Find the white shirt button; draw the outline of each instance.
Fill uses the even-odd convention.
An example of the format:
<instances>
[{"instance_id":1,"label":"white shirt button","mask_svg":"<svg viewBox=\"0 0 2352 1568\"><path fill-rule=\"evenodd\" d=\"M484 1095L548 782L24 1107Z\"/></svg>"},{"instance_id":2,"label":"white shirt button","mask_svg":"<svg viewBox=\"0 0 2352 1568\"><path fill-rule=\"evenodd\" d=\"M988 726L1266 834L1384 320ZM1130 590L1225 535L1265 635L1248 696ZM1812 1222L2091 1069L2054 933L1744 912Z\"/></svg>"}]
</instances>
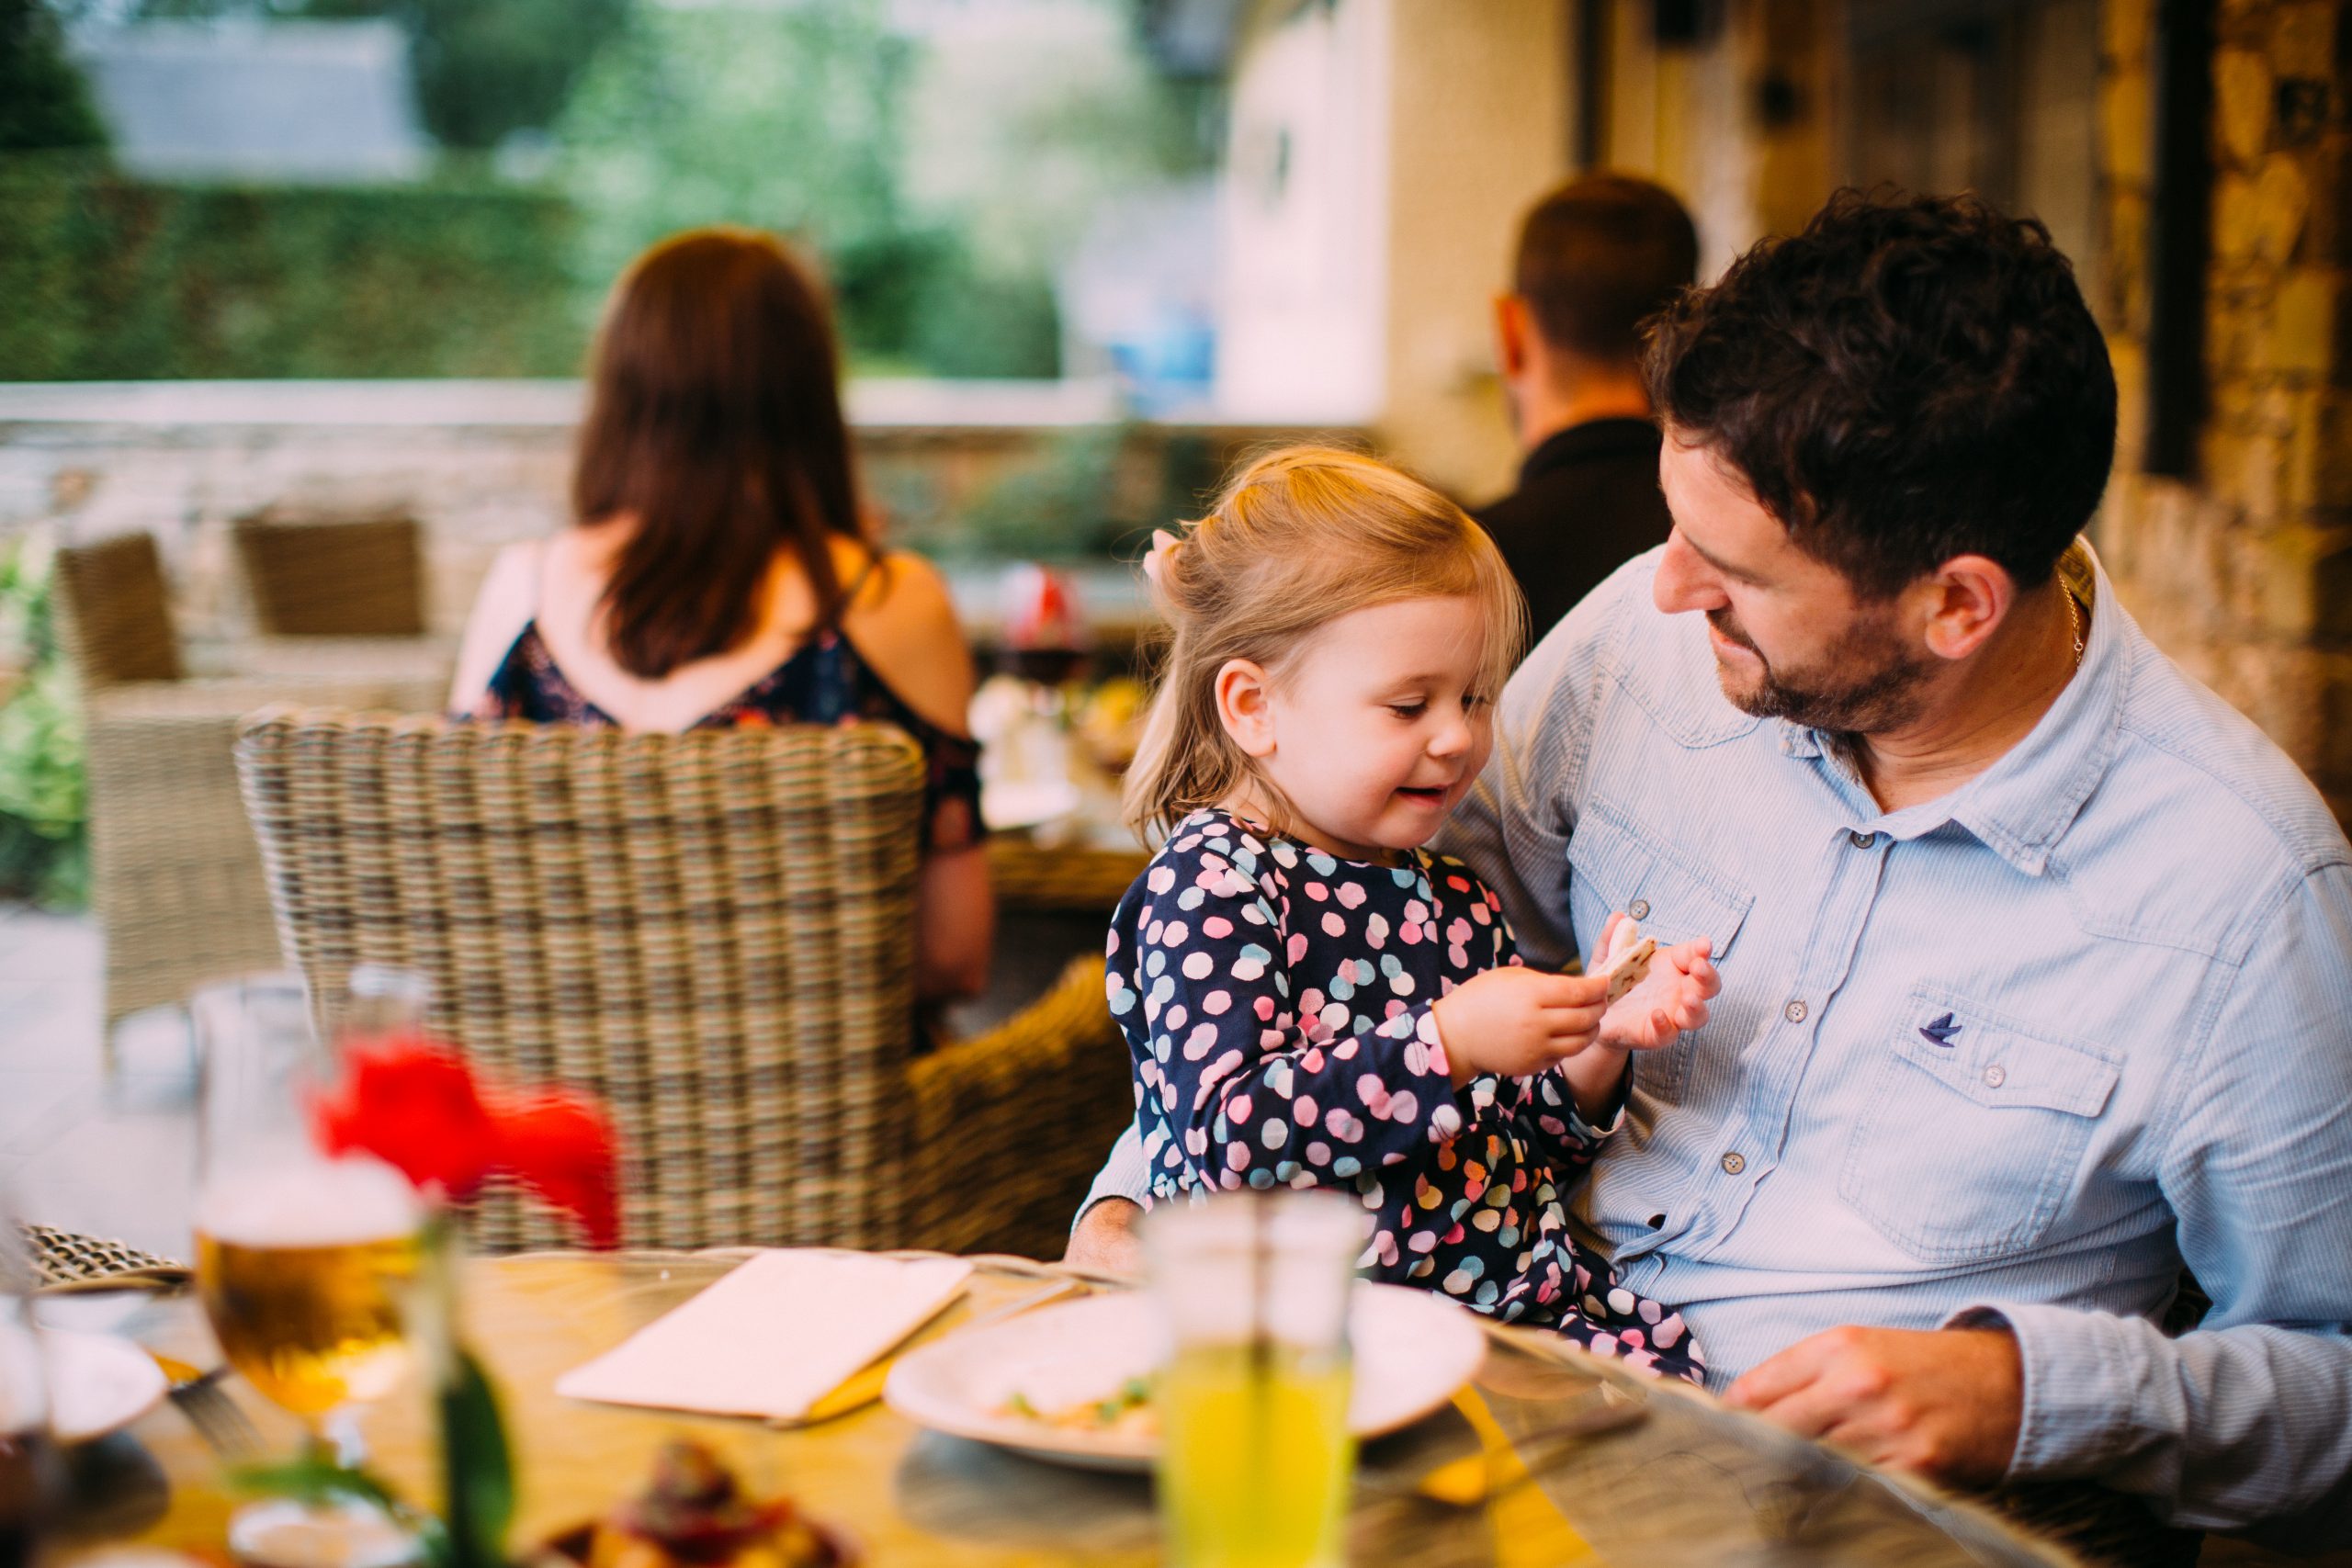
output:
<instances>
[{"instance_id":1,"label":"white shirt button","mask_svg":"<svg viewBox=\"0 0 2352 1568\"><path fill-rule=\"evenodd\" d=\"M1784 1017L1792 1023L1803 1022L1808 1015L1807 1004L1801 999L1794 999L1788 1002L1784 1009Z\"/></svg>"},{"instance_id":2,"label":"white shirt button","mask_svg":"<svg viewBox=\"0 0 2352 1568\"><path fill-rule=\"evenodd\" d=\"M1744 1170L1745 1165L1744 1156L1736 1152L1727 1152L1721 1158L1721 1168L1726 1174L1736 1176Z\"/></svg>"},{"instance_id":3,"label":"white shirt button","mask_svg":"<svg viewBox=\"0 0 2352 1568\"><path fill-rule=\"evenodd\" d=\"M1998 1065L1994 1065L1985 1068L1983 1074L1983 1082L1988 1087L1997 1089L2005 1083L2007 1075L2004 1067Z\"/></svg>"},{"instance_id":4,"label":"white shirt button","mask_svg":"<svg viewBox=\"0 0 2352 1568\"><path fill-rule=\"evenodd\" d=\"M1873 833L1857 829L1849 832L1849 841L1856 849L1868 849L1872 847L1875 841L1875 837Z\"/></svg>"},{"instance_id":5,"label":"white shirt button","mask_svg":"<svg viewBox=\"0 0 2352 1568\"><path fill-rule=\"evenodd\" d=\"M1649 918L1650 905L1646 899L1636 898L1628 906L1627 914L1636 921Z\"/></svg>"}]
</instances>

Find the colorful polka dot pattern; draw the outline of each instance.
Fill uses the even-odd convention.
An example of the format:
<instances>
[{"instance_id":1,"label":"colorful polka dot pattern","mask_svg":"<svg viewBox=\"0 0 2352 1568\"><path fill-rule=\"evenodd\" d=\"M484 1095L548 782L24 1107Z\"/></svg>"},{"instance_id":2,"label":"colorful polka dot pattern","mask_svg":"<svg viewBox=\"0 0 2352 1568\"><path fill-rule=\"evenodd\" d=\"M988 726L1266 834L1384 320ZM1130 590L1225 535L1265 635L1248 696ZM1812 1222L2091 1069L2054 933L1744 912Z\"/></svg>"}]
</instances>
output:
<instances>
[{"instance_id":1,"label":"colorful polka dot pattern","mask_svg":"<svg viewBox=\"0 0 2352 1568\"><path fill-rule=\"evenodd\" d=\"M1555 1071L1520 1080L1484 1076L1455 1091L1430 1009L1440 997L1483 970L1520 961L1497 897L1456 861L1416 850L1395 867L1344 861L1210 809L1189 817L1120 903L1108 941L1107 998L1132 1051L1140 1132L1156 1201L1245 1187L1333 1187L1355 1192L1374 1218L1363 1265L1377 1280L1422 1283L1498 1319L1554 1326L1597 1352L1695 1382L1702 1361L1679 1316L1622 1288L1608 1261L1569 1235L1560 1189L1588 1163L1602 1136L1577 1115L1569 1088Z\"/></svg>"}]
</instances>

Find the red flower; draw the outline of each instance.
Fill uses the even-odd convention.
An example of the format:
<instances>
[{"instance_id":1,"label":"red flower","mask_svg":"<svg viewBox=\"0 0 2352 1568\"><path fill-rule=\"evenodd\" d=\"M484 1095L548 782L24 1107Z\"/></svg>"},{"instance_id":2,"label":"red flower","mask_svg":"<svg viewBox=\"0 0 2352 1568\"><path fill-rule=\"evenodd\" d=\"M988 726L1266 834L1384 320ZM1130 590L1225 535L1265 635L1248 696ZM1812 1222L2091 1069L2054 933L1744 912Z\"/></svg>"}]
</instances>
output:
<instances>
[{"instance_id":1,"label":"red flower","mask_svg":"<svg viewBox=\"0 0 2352 1568\"><path fill-rule=\"evenodd\" d=\"M602 1109L582 1098L557 1092L528 1096L484 1094L467 1061L420 1038L410 1036L373 1041L346 1048L345 1078L336 1091L316 1097L311 1107L313 1137L329 1155L366 1152L398 1168L419 1189L457 1202L470 1199L493 1174L508 1173L578 1220L594 1247L613 1247L619 1237L616 1140Z\"/></svg>"},{"instance_id":2,"label":"red flower","mask_svg":"<svg viewBox=\"0 0 2352 1568\"><path fill-rule=\"evenodd\" d=\"M619 1226L614 1135L601 1107L582 1098L558 1092L522 1098L494 1115L505 1153L505 1167L554 1206L576 1217L594 1247L617 1246Z\"/></svg>"},{"instance_id":3,"label":"red flower","mask_svg":"<svg viewBox=\"0 0 2352 1568\"><path fill-rule=\"evenodd\" d=\"M470 1198L501 1163L498 1133L467 1063L415 1037L393 1037L347 1050L343 1081L335 1091L317 1097L311 1108L314 1137L327 1154L368 1153L400 1169L417 1188L459 1202Z\"/></svg>"}]
</instances>

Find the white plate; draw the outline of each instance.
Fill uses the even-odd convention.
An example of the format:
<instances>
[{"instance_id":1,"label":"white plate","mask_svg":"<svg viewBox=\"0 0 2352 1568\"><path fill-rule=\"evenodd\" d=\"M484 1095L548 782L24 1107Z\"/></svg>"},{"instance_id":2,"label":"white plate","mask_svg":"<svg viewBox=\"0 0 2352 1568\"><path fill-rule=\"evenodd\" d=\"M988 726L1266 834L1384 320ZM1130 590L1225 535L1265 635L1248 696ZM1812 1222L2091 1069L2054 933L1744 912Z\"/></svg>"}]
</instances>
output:
<instances>
[{"instance_id":1,"label":"white plate","mask_svg":"<svg viewBox=\"0 0 2352 1568\"><path fill-rule=\"evenodd\" d=\"M1149 1302L1137 1292L1118 1292L1057 1305L949 1337L904 1356L888 1375L883 1396L891 1408L920 1426L1008 1448L1052 1461L1105 1470L1139 1471L1149 1467L1158 1450L1157 1436L1090 1432L1052 1427L1011 1414L1004 1407L1016 1393L1038 1409L1054 1410L1110 1396L1130 1379L1152 1370L1158 1336ZM1349 1425L1358 1438L1374 1437L1404 1427L1442 1407L1478 1371L1487 1345L1476 1320L1464 1310L1419 1289L1360 1283L1350 1313L1355 1371Z\"/></svg>"},{"instance_id":2,"label":"white plate","mask_svg":"<svg viewBox=\"0 0 2352 1568\"><path fill-rule=\"evenodd\" d=\"M1075 812L1080 802L1077 786L1064 778L1039 782L1010 782L988 785L983 791L980 806L981 817L990 830L1012 830L1036 827Z\"/></svg>"},{"instance_id":3,"label":"white plate","mask_svg":"<svg viewBox=\"0 0 2352 1568\"><path fill-rule=\"evenodd\" d=\"M118 1337L45 1327L41 1340L50 1396L52 1434L60 1443L73 1444L90 1440L125 1427L153 1409L167 1393L166 1378L155 1359L134 1343Z\"/></svg>"}]
</instances>

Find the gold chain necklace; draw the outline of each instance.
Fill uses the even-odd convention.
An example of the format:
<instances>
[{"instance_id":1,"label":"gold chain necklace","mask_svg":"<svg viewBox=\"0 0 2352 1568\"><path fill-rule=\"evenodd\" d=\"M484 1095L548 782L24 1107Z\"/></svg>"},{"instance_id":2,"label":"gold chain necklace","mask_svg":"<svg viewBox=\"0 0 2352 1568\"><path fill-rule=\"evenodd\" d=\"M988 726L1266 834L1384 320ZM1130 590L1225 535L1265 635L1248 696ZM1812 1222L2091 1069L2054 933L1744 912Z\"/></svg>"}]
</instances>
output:
<instances>
[{"instance_id":1,"label":"gold chain necklace","mask_svg":"<svg viewBox=\"0 0 2352 1568\"><path fill-rule=\"evenodd\" d=\"M2081 624L2077 602L2071 589L2062 582L2061 589L2067 614L2069 629L2072 637L2074 664L2078 669L2086 651L2086 637Z\"/></svg>"}]
</instances>

